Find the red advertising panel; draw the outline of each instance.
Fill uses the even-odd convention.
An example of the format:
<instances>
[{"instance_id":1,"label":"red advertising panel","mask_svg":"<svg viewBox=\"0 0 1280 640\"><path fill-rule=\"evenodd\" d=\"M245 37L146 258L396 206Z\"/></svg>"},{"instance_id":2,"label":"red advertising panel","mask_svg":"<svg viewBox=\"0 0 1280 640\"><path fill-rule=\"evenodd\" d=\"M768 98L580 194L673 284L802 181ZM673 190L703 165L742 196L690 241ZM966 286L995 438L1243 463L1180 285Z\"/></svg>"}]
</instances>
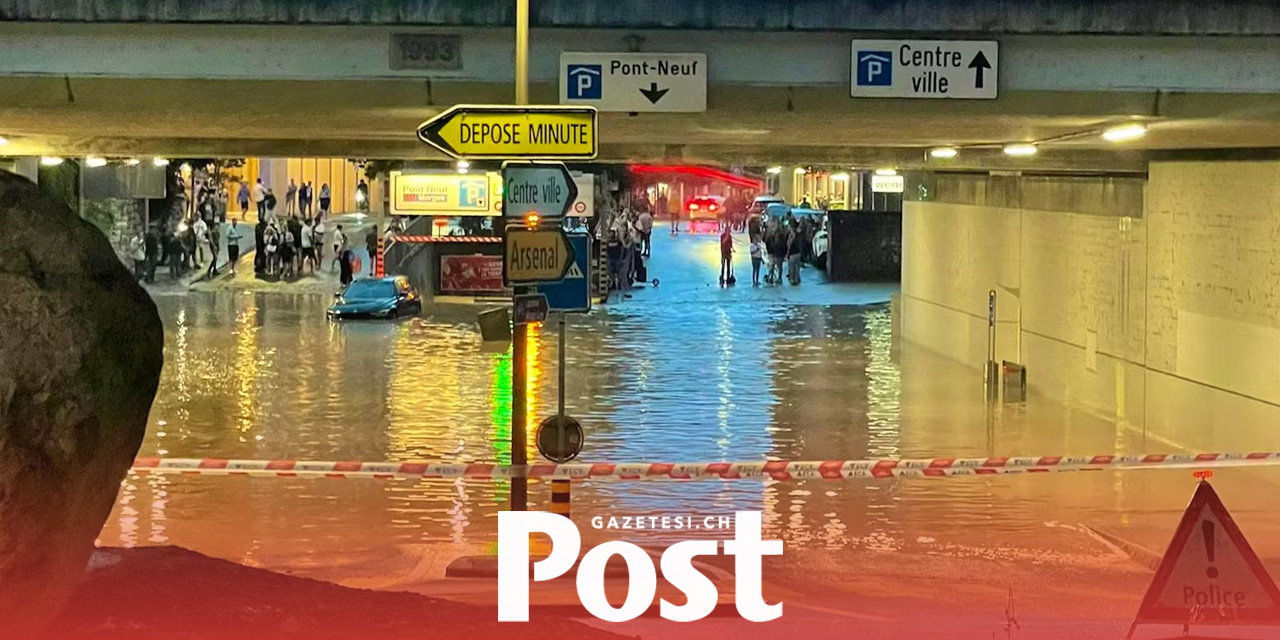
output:
<instances>
[{"instance_id":1,"label":"red advertising panel","mask_svg":"<svg viewBox=\"0 0 1280 640\"><path fill-rule=\"evenodd\" d=\"M466 255L462 256L441 256L440 261L440 287L442 293L456 294L500 293L504 291L502 270L503 260L501 256L481 255Z\"/></svg>"}]
</instances>

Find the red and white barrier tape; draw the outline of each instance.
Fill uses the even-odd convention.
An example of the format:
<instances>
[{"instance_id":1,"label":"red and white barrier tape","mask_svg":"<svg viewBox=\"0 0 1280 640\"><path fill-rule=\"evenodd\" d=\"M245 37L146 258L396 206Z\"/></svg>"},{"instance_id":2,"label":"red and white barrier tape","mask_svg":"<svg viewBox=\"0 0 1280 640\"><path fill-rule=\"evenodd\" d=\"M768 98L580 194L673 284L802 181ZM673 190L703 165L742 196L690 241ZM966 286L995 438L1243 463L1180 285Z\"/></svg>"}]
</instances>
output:
<instances>
[{"instance_id":1,"label":"red and white barrier tape","mask_svg":"<svg viewBox=\"0 0 1280 640\"><path fill-rule=\"evenodd\" d=\"M415 235L392 235L391 240L395 242L406 243L497 243L502 242L502 238L487 236L437 236Z\"/></svg>"},{"instance_id":2,"label":"red and white barrier tape","mask_svg":"<svg viewBox=\"0 0 1280 640\"><path fill-rule=\"evenodd\" d=\"M601 463L535 464L522 467L480 463L402 462L361 462L155 458L137 458L130 470L136 473L186 473L190 474L399 478L444 478L501 479L517 477L586 479L607 478L622 480L666 479L681 480L714 478L727 480L771 478L777 480L971 476L1096 470L1251 466L1280 464L1280 452L1242 453L1157 454L1134 456L1104 455L1085 457L1066 456L852 460L685 463Z\"/></svg>"}]
</instances>

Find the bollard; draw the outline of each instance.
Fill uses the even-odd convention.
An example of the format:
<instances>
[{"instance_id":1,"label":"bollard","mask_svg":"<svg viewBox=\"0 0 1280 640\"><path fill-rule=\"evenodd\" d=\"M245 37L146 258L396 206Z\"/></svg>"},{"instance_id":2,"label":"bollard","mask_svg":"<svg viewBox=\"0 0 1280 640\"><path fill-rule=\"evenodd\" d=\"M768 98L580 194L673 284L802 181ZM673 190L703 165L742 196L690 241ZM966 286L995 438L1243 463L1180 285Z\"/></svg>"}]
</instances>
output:
<instances>
[{"instance_id":1,"label":"bollard","mask_svg":"<svg viewBox=\"0 0 1280 640\"><path fill-rule=\"evenodd\" d=\"M385 277L385 253L384 238L383 234L378 234L376 244L376 254L372 257L375 261L375 275L378 277Z\"/></svg>"},{"instance_id":2,"label":"bollard","mask_svg":"<svg viewBox=\"0 0 1280 640\"><path fill-rule=\"evenodd\" d=\"M566 479L553 479L551 482L551 513L561 515L571 519L570 495L571 481Z\"/></svg>"}]
</instances>

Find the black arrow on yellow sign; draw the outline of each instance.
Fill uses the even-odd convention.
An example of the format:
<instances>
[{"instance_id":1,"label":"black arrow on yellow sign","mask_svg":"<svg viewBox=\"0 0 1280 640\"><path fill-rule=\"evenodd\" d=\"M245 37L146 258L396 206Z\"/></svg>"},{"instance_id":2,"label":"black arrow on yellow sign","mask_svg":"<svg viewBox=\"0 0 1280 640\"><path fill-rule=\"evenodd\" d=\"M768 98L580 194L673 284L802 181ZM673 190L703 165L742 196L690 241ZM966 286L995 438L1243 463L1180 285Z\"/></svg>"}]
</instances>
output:
<instances>
[{"instance_id":1,"label":"black arrow on yellow sign","mask_svg":"<svg viewBox=\"0 0 1280 640\"><path fill-rule=\"evenodd\" d=\"M542 159L591 159L597 155L597 110L589 106L560 106L456 105L418 126L417 134L420 140L451 156L462 158Z\"/></svg>"}]
</instances>

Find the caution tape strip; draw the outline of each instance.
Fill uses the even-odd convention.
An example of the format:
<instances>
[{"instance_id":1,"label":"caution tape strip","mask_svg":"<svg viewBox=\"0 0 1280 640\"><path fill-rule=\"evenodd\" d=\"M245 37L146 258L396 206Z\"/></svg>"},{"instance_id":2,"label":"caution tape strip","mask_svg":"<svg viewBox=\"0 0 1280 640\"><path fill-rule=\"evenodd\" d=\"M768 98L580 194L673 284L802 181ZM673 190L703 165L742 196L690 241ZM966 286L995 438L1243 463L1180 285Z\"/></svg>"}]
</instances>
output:
<instances>
[{"instance_id":1,"label":"caution tape strip","mask_svg":"<svg viewBox=\"0 0 1280 640\"><path fill-rule=\"evenodd\" d=\"M701 463L599 463L537 464L519 466L479 463L297 461L293 460L236 460L205 458L137 458L130 471L137 473L182 473L187 474L401 478L456 478L477 479L543 478L640 480L657 479L686 480L710 478L728 480L769 478L779 480L973 476L1129 469L1228 467L1280 464L1280 452L1239 453L1157 454L1134 456L1104 455L1085 457L1065 456L799 461L725 462Z\"/></svg>"},{"instance_id":2,"label":"caution tape strip","mask_svg":"<svg viewBox=\"0 0 1280 640\"><path fill-rule=\"evenodd\" d=\"M415 235L392 235L391 241L402 243L498 243L502 242L502 238L489 236L437 236Z\"/></svg>"}]
</instances>

